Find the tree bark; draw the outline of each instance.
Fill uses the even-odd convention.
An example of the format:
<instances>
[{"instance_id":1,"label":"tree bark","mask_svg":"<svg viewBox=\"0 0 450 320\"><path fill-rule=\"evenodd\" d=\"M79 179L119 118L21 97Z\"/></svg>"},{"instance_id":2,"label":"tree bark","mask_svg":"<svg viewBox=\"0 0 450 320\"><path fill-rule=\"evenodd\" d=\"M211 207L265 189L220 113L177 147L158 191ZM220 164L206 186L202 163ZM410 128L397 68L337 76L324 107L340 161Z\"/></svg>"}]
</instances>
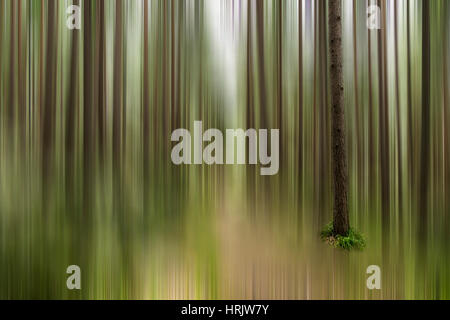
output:
<instances>
[{"instance_id":1,"label":"tree bark","mask_svg":"<svg viewBox=\"0 0 450 320\"><path fill-rule=\"evenodd\" d=\"M342 35L341 12L341 0L328 0L329 10L329 33L330 67L331 89L332 113L332 137L333 145L332 149L334 182L334 202L333 223L334 233L342 235L347 234L349 227L348 207L347 198L347 160L345 140L344 115L344 90L343 83L342 52Z\"/></svg>"}]
</instances>

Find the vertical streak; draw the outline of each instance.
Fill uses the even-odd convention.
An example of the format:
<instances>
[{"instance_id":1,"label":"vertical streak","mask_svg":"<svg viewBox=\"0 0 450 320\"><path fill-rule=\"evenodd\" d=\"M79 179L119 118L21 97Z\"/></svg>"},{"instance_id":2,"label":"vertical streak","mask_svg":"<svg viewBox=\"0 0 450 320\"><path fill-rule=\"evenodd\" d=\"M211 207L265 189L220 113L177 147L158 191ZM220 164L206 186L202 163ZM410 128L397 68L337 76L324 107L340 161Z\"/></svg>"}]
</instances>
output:
<instances>
[{"instance_id":1,"label":"vertical streak","mask_svg":"<svg viewBox=\"0 0 450 320\"><path fill-rule=\"evenodd\" d=\"M427 227L428 194L429 176L429 162L430 122L430 31L429 8L429 0L423 0L422 17L422 32L423 36L422 41L422 114L421 147L420 167L419 200L419 215L420 219L419 226L419 236L422 246L425 246Z\"/></svg>"},{"instance_id":2,"label":"vertical streak","mask_svg":"<svg viewBox=\"0 0 450 320\"><path fill-rule=\"evenodd\" d=\"M105 37L105 0L99 0L98 4L99 6L99 13L98 11L99 19L99 36L98 43L99 41L98 68L99 68L98 75L98 104L97 108L98 112L98 131L99 151L99 155L100 167L102 171L105 158L105 112L106 114L105 105L105 98L106 94L105 85L106 60Z\"/></svg>"},{"instance_id":3,"label":"vertical streak","mask_svg":"<svg viewBox=\"0 0 450 320\"><path fill-rule=\"evenodd\" d=\"M92 163L93 159L92 155L93 151L93 114L93 100L93 83L92 78L93 74L92 69L92 60L93 56L92 51L92 34L93 30L92 23L92 1L85 1L83 4L83 67L83 94L84 98L83 105L83 183L83 212L86 216L90 212L91 208L92 180Z\"/></svg>"},{"instance_id":4,"label":"vertical streak","mask_svg":"<svg viewBox=\"0 0 450 320\"><path fill-rule=\"evenodd\" d=\"M113 173L114 177L113 182L113 186L115 203L114 208L119 211L121 202L120 200L121 194L121 168L121 156L122 152L121 147L121 119L123 87L122 89L123 71L122 38L122 0L118 0L114 3L116 4L115 19L116 24L115 27L114 56L114 63L113 94L113 135L112 139L113 147Z\"/></svg>"},{"instance_id":5,"label":"vertical streak","mask_svg":"<svg viewBox=\"0 0 450 320\"><path fill-rule=\"evenodd\" d=\"M358 188L362 187L361 183L362 179L362 148L361 139L360 118L359 107L358 84L358 62L357 39L357 6L356 4L357 0L353 0L353 7L352 11L353 19L353 50L354 66L353 70L354 90L354 105L355 115L354 115L356 131L356 140L357 160L357 164Z\"/></svg>"},{"instance_id":6,"label":"vertical streak","mask_svg":"<svg viewBox=\"0 0 450 320\"><path fill-rule=\"evenodd\" d=\"M53 141L55 133L55 96L54 96L56 81L55 77L56 71L55 67L56 51L57 28L55 28L56 23L56 10L54 1L48 1L48 8L47 41L46 62L45 91L44 96L45 102L43 106L42 141L42 182L44 214L47 214L46 209L48 205L48 191L50 184L49 178L53 163Z\"/></svg>"},{"instance_id":7,"label":"vertical streak","mask_svg":"<svg viewBox=\"0 0 450 320\"><path fill-rule=\"evenodd\" d=\"M371 29L368 28L367 34L368 40L368 95L369 93L368 102L368 114L369 112L368 121L368 140L369 147L368 166L369 173L368 190L368 194L371 195L373 194L374 186L375 175L374 150L374 130L373 107L373 94L372 87L373 83L372 78L372 60ZM368 6L370 0L367 0L367 6ZM371 203L370 208L371 210L372 205ZM374 197L370 197L371 199Z\"/></svg>"},{"instance_id":8,"label":"vertical streak","mask_svg":"<svg viewBox=\"0 0 450 320\"><path fill-rule=\"evenodd\" d=\"M380 105L379 112L379 121L380 125L379 132L379 154L381 166L381 194L382 210L381 214L382 218L382 227L384 235L383 236L383 252L387 258L388 244L387 235L389 227L389 219L390 217L389 208L389 156L387 114L387 71L386 64L387 66L386 33L387 24L386 19L386 0L381 0L382 22L382 29L378 33L378 46L379 96L379 101Z\"/></svg>"},{"instance_id":9,"label":"vertical streak","mask_svg":"<svg viewBox=\"0 0 450 320\"><path fill-rule=\"evenodd\" d=\"M68 90L65 126L66 130L65 135L65 167L66 199L69 209L73 207L74 172L75 170L74 162L75 152L75 117L77 105L78 79L79 70L78 69L78 57L79 37L80 31L76 29L71 31L72 39L70 58L70 69ZM72 5L79 5L78 0L74 0Z\"/></svg>"},{"instance_id":10,"label":"vertical streak","mask_svg":"<svg viewBox=\"0 0 450 320\"><path fill-rule=\"evenodd\" d=\"M278 88L277 92L278 96L278 113L277 118L278 124L278 128L280 131L280 147L279 151L280 157L280 166L282 167L286 165L284 162L284 152L283 143L284 145L283 134L284 130L283 129L283 78L282 80L283 74L283 50L282 32L283 30L282 19L283 1L276 1L278 4L278 50L277 54L278 58L278 75L277 73L278 79Z\"/></svg>"},{"instance_id":11,"label":"vertical streak","mask_svg":"<svg viewBox=\"0 0 450 320\"><path fill-rule=\"evenodd\" d=\"M396 106L397 118L397 146L398 180L398 192L399 214L399 234L400 240L402 240L403 230L403 207L402 184L402 156L401 139L400 102L399 75L398 42L398 3L394 1L394 33L395 67Z\"/></svg>"},{"instance_id":12,"label":"vertical streak","mask_svg":"<svg viewBox=\"0 0 450 320\"><path fill-rule=\"evenodd\" d=\"M10 4L11 6L11 10L10 27L11 31L10 40L10 62L9 69L10 73L9 86L10 84L9 91L9 99L7 107L8 111L7 116L8 121L7 121L10 133L11 134L14 127L14 120L15 98L15 37L16 39L15 30L15 23L16 17L15 11L16 1L12 1Z\"/></svg>"},{"instance_id":13,"label":"vertical streak","mask_svg":"<svg viewBox=\"0 0 450 320\"><path fill-rule=\"evenodd\" d=\"M260 97L259 101L260 105L260 128L267 128L266 101L266 89L265 68L264 64L265 60L264 49L264 1L257 1L256 4L257 39L258 55L258 73L259 77L258 81L259 85L259 93Z\"/></svg>"},{"instance_id":14,"label":"vertical streak","mask_svg":"<svg viewBox=\"0 0 450 320\"><path fill-rule=\"evenodd\" d=\"M298 170L299 174L298 179L299 183L299 187L298 197L300 205L303 205L303 7L302 0L298 0L298 23L299 27L298 32L298 39L299 51L298 55L299 73L299 104L298 133L299 131L298 140Z\"/></svg>"},{"instance_id":15,"label":"vertical streak","mask_svg":"<svg viewBox=\"0 0 450 320\"><path fill-rule=\"evenodd\" d=\"M414 159L413 141L413 137L412 108L412 91L411 76L412 78L411 69L411 43L410 34L411 30L410 5L410 1L406 1L407 18L407 96L408 118L408 137L409 167L409 174L411 186L411 190L415 190Z\"/></svg>"},{"instance_id":16,"label":"vertical streak","mask_svg":"<svg viewBox=\"0 0 450 320\"><path fill-rule=\"evenodd\" d=\"M148 139L150 134L149 109L150 100L149 89L149 58L148 23L148 0L144 0L144 35L143 33L144 41L144 54L143 87L143 168L144 178L143 176L144 184L143 196L144 198L144 213L147 208L148 202L149 182L149 160L150 162L149 153L149 141Z\"/></svg>"},{"instance_id":17,"label":"vertical streak","mask_svg":"<svg viewBox=\"0 0 450 320\"><path fill-rule=\"evenodd\" d=\"M26 70L24 66L26 65L26 61L24 58L22 46L23 46L22 23L22 1L18 1L18 33L17 42L18 64L18 102L19 116L18 120L19 128L19 142L21 153L25 151L26 125L26 91L25 76Z\"/></svg>"}]
</instances>

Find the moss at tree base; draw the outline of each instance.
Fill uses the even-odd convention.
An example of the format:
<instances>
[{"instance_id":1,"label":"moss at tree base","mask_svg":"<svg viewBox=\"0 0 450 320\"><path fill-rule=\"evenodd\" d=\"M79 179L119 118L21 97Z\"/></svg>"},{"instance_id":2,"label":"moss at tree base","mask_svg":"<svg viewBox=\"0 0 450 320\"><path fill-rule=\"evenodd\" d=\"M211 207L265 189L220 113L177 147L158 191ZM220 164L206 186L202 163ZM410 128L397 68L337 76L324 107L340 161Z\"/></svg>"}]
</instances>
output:
<instances>
[{"instance_id":1,"label":"moss at tree base","mask_svg":"<svg viewBox=\"0 0 450 320\"><path fill-rule=\"evenodd\" d=\"M333 222L329 222L324 228L321 232L321 239L336 248L340 248L349 251L354 249L358 250L362 250L366 247L366 242L362 234L359 233L352 228L349 228L347 235L344 236L335 234L333 227Z\"/></svg>"}]
</instances>

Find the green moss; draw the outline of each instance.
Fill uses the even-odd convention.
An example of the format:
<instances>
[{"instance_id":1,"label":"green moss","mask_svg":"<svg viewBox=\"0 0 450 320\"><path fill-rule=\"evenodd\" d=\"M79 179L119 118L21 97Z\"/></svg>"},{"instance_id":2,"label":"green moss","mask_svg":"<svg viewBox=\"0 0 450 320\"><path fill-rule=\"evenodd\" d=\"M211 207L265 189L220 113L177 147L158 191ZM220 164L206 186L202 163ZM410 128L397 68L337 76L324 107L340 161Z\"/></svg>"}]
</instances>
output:
<instances>
[{"instance_id":1,"label":"green moss","mask_svg":"<svg viewBox=\"0 0 450 320\"><path fill-rule=\"evenodd\" d=\"M366 247L366 242L362 234L359 233L352 228L349 229L347 235L338 235L334 233L333 226L333 222L329 222L324 228L321 233L321 237L323 241L325 241L329 244L336 248L340 248L346 250L351 250L353 249L362 250Z\"/></svg>"}]
</instances>

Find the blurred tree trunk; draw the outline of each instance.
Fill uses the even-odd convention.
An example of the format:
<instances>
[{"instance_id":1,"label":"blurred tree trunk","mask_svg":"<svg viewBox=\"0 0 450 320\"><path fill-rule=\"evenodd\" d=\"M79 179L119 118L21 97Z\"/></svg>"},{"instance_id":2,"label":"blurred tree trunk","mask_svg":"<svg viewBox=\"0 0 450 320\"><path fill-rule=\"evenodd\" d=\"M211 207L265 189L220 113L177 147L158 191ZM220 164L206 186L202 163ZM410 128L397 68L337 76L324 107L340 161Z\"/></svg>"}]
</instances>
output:
<instances>
[{"instance_id":1,"label":"blurred tree trunk","mask_svg":"<svg viewBox=\"0 0 450 320\"><path fill-rule=\"evenodd\" d=\"M4 2L3 0L0 0L0 26L3 26L4 14L5 10L6 11L5 7ZM3 81L0 81L0 104L3 105L3 95L4 97L3 88ZM0 69L3 69L3 60L4 50L0 50ZM0 32L0 48L3 48L3 32ZM3 125L2 121L0 122L0 129ZM0 113L3 117L3 113L1 110ZM1 72L0 76L3 76ZM30 12L30 11L31 10L27 11Z\"/></svg>"},{"instance_id":2,"label":"blurred tree trunk","mask_svg":"<svg viewBox=\"0 0 450 320\"><path fill-rule=\"evenodd\" d=\"M317 3L318 7L318 29L319 33L318 42L319 55L318 59L319 85L319 157L319 162L318 191L317 197L318 207L318 226L321 226L326 222L324 221L327 201L323 201L327 198L328 176L328 166L327 164L329 160L328 149L329 144L328 141L328 94L327 71L328 63L327 59L326 32L327 25L326 18L326 0L321 0Z\"/></svg>"},{"instance_id":3,"label":"blurred tree trunk","mask_svg":"<svg viewBox=\"0 0 450 320\"><path fill-rule=\"evenodd\" d=\"M362 170L363 158L363 147L361 141L362 136L360 126L360 120L358 86L358 62L357 39L357 0L353 0L352 16L353 30L353 59L354 65L353 70L354 92L354 104L355 116L354 114L356 133L356 147L357 159L356 163L357 171L357 183L358 189L362 187L362 182L363 174Z\"/></svg>"},{"instance_id":4,"label":"blurred tree trunk","mask_svg":"<svg viewBox=\"0 0 450 320\"><path fill-rule=\"evenodd\" d=\"M143 122L143 129L142 133L143 137L143 184L144 214L148 208L150 165L149 167L150 159L150 146L149 142L150 128L149 109L150 105L149 82L149 57L148 12L148 4L149 0L144 0L144 36L144 49L143 47L144 55L143 78L143 86L142 90L143 94L143 110L142 114Z\"/></svg>"},{"instance_id":5,"label":"blurred tree trunk","mask_svg":"<svg viewBox=\"0 0 450 320\"><path fill-rule=\"evenodd\" d=\"M246 105L247 109L245 115L246 113L246 128L254 128L255 117L254 112L254 102L253 79L253 55L252 44L253 46L252 37L252 8L251 4L252 0L247 0L247 46L246 51L247 67L246 74L247 78L246 80L247 90ZM252 213L255 205L255 172L252 170L250 170L247 175L247 192L249 200ZM249 150L247 147L247 157L248 159Z\"/></svg>"},{"instance_id":6,"label":"blurred tree trunk","mask_svg":"<svg viewBox=\"0 0 450 320\"><path fill-rule=\"evenodd\" d=\"M394 1L394 41L395 63L395 81L396 103L396 111L397 115L396 119L397 129L397 175L398 197L398 228L399 250L399 264L400 268L404 269L404 249L403 232L404 228L403 205L403 193L402 182L403 172L402 167L401 121L400 98L399 75L398 43L398 3ZM397 297L401 298L404 294L403 290L404 274L402 273L397 277L398 289Z\"/></svg>"},{"instance_id":7,"label":"blurred tree trunk","mask_svg":"<svg viewBox=\"0 0 450 320\"><path fill-rule=\"evenodd\" d=\"M383 239L383 251L387 254L388 244L387 234L389 229L390 209L389 163L389 149L388 104L387 69L387 55L386 28L387 24L386 19L386 1L382 0L380 4L382 16L381 30L378 31L378 40L379 92L379 152L381 169L381 185L382 221Z\"/></svg>"},{"instance_id":8,"label":"blurred tree trunk","mask_svg":"<svg viewBox=\"0 0 450 320\"><path fill-rule=\"evenodd\" d=\"M415 181L414 176L414 161L413 138L413 134L412 111L412 100L411 67L411 46L410 31L411 27L410 16L410 1L406 1L407 18L407 102L408 114L407 118L408 124L408 139L409 171L409 177L411 186L411 190L414 191Z\"/></svg>"},{"instance_id":9,"label":"blurred tree trunk","mask_svg":"<svg viewBox=\"0 0 450 320\"><path fill-rule=\"evenodd\" d=\"M450 152L448 124L449 119L448 116L448 70L448 36L444 31L444 39L442 48L443 50L443 104L442 108L443 116L443 127L444 167L444 181L443 185L444 189L443 191L444 199L444 211L448 213L448 200L446 195L449 189L450 185ZM442 30L447 30L448 26L449 16L449 11L448 2L444 1L444 6L442 24L443 22ZM448 240L450 236L450 215L447 214L446 216L445 225L448 227L445 233Z\"/></svg>"},{"instance_id":10,"label":"blurred tree trunk","mask_svg":"<svg viewBox=\"0 0 450 320\"><path fill-rule=\"evenodd\" d=\"M126 164L127 132L126 128L127 126L127 110L126 106L127 102L127 66L128 68L127 59L127 55L128 51L126 43L127 43L127 29L128 19L127 10L130 3L126 1L122 1L122 10L125 11L122 15L122 24L121 22L122 34L121 46L122 54L122 69L121 73L122 77L122 103L121 107L122 113L122 118L121 141L121 155L122 157L121 162L122 172L121 170L122 177L120 178L124 181L125 170ZM123 35L123 34L125 33L125 39Z\"/></svg>"},{"instance_id":11,"label":"blurred tree trunk","mask_svg":"<svg viewBox=\"0 0 450 320\"><path fill-rule=\"evenodd\" d=\"M178 54L175 49L175 40L176 36L175 29L175 1L173 0L170 3L170 24L171 46L170 44L171 52L171 96L171 130L175 130L177 128L177 123L178 107L177 103L178 97L178 93L176 80L178 72L176 61L176 54Z\"/></svg>"},{"instance_id":12,"label":"blurred tree trunk","mask_svg":"<svg viewBox=\"0 0 450 320\"><path fill-rule=\"evenodd\" d=\"M374 194L375 186L374 180L376 179L375 174L375 152L374 129L374 113L373 106L372 75L372 52L371 33L371 29L368 28L367 34L368 38L368 164L367 162L369 174L368 181L368 194L370 199L373 199L372 195ZM369 208L371 209L373 206L373 201L369 200ZM368 0L366 5L368 5L370 0Z\"/></svg>"},{"instance_id":13,"label":"blurred tree trunk","mask_svg":"<svg viewBox=\"0 0 450 320\"><path fill-rule=\"evenodd\" d=\"M163 42L162 47L163 51L162 56L162 102L161 106L162 114L162 141L169 141L168 132L170 129L170 86L168 83L170 79L169 66L172 67L170 57L170 53L168 49L170 43L168 40L170 31L168 27L169 23L168 18L170 12L168 7L169 1L163 1L163 9L162 13L163 19L163 34L162 38ZM167 143L163 143L163 162L166 163L169 152L168 145ZM166 166L162 166L163 176L162 174L163 185L169 184L168 175L166 172ZM200 73L200 77L202 76L202 52L201 35L200 37L200 52L199 57ZM202 109L202 80L200 79L200 84L199 103L200 109ZM169 203L166 192L162 192L163 204ZM199 8L201 6L198 0L195 5ZM199 116L202 117L202 111Z\"/></svg>"},{"instance_id":14,"label":"blurred tree trunk","mask_svg":"<svg viewBox=\"0 0 450 320\"><path fill-rule=\"evenodd\" d=\"M423 0L422 17L422 79L422 111L421 142L420 164L419 203L419 236L421 245L425 246L427 227L428 211L428 192L430 164L429 154L430 132L430 30L429 7L429 0Z\"/></svg>"},{"instance_id":15,"label":"blurred tree trunk","mask_svg":"<svg viewBox=\"0 0 450 320\"><path fill-rule=\"evenodd\" d=\"M400 101L399 72L398 45L398 3L394 1L394 40L395 48L394 46L395 54L395 89L396 93L397 133L397 160L398 168L397 166L398 202L399 228L400 247L404 246L403 245L403 198L402 177L403 175L402 164L401 123L400 116L401 118ZM400 253L404 252L401 248Z\"/></svg>"},{"instance_id":16,"label":"blurred tree trunk","mask_svg":"<svg viewBox=\"0 0 450 320\"><path fill-rule=\"evenodd\" d=\"M65 159L65 170L66 200L68 205L72 210L74 203L73 204L74 195L74 175L75 167L74 163L75 149L75 116L77 103L78 81L78 76L79 72L78 67L78 57L79 37L80 31L75 29L71 31L72 41L70 56L70 69L68 90L65 126L66 130L65 135L65 150L66 154ZM76 0L72 3L75 5L79 5L78 1Z\"/></svg>"},{"instance_id":17,"label":"blurred tree trunk","mask_svg":"<svg viewBox=\"0 0 450 320\"><path fill-rule=\"evenodd\" d=\"M39 103L38 110L38 119L39 129L41 129L42 124L43 120L44 98L43 92L44 76L43 72L44 62L44 6L44 2L45 1L41 0L40 11L40 18L39 49L39 86L38 93L39 91L38 99Z\"/></svg>"},{"instance_id":18,"label":"blurred tree trunk","mask_svg":"<svg viewBox=\"0 0 450 320\"><path fill-rule=\"evenodd\" d=\"M314 24L313 28L314 32L313 66L313 138L312 142L313 162L313 179L314 183L313 192L313 206L314 210L317 210L317 205L320 200L318 198L319 192L318 188L320 183L321 182L317 183L318 177L318 155L317 148L318 144L317 139L317 111L318 107L317 98L318 95L317 90L318 85L317 84L317 71L319 62L318 55L318 33L319 25L318 20L319 20L317 4L316 2L312 8L312 13Z\"/></svg>"},{"instance_id":19,"label":"blurred tree trunk","mask_svg":"<svg viewBox=\"0 0 450 320\"><path fill-rule=\"evenodd\" d=\"M16 56L15 51L15 24L16 16L15 11L16 1L9 2L11 6L10 29L10 43L9 47L10 51L9 72L9 88L8 103L6 107L7 111L7 127L10 134L13 134L14 123L15 99L15 60ZM14 145L10 142L9 145L11 147ZM11 142L10 138L6 141Z\"/></svg>"},{"instance_id":20,"label":"blurred tree trunk","mask_svg":"<svg viewBox=\"0 0 450 320\"><path fill-rule=\"evenodd\" d=\"M278 48L277 57L278 58L277 65L277 86L278 84L277 93L277 128L280 129L280 143L279 148L280 162L279 162L281 169L285 165L284 160L284 150L283 146L284 142L283 127L283 43L282 39L283 25L283 1L276 1L278 4L277 8L278 14L278 21L277 50ZM281 170L282 174L285 171Z\"/></svg>"},{"instance_id":21,"label":"blurred tree trunk","mask_svg":"<svg viewBox=\"0 0 450 320\"><path fill-rule=\"evenodd\" d=\"M92 23L92 1L88 1L83 4L83 55L83 95L84 99L83 104L83 214L88 216L91 206L92 184L92 179L93 143L93 91L92 70L93 66L92 61L93 56L92 43L92 34L93 30Z\"/></svg>"},{"instance_id":22,"label":"blurred tree trunk","mask_svg":"<svg viewBox=\"0 0 450 320\"><path fill-rule=\"evenodd\" d=\"M159 110L159 106L160 84L161 83L160 76L161 65L160 60L161 52L160 54L161 41L160 37L161 21L161 16L159 13L161 9L161 2L159 1L153 6L156 6L156 10L151 10L156 13L156 17L154 18L156 21L156 25L154 33L155 34L153 54L153 71L152 69L153 77L153 92L152 115L153 119L160 119ZM153 162L153 170L156 174L158 171L158 164L161 159L159 155L160 151L160 131L161 121L156 121L154 120L152 134L153 140L153 144L156 155L156 161ZM159 177L155 178L159 180Z\"/></svg>"},{"instance_id":23,"label":"blurred tree trunk","mask_svg":"<svg viewBox=\"0 0 450 320\"><path fill-rule=\"evenodd\" d=\"M3 16L5 11L4 1L2 0L0 2L0 26L3 26L3 21L4 17ZM4 67L3 66L3 50L0 50L0 66ZM3 45L3 32L0 32L0 47L4 46ZM1 86L0 89L0 95L2 92L3 86Z\"/></svg>"},{"instance_id":24,"label":"blurred tree trunk","mask_svg":"<svg viewBox=\"0 0 450 320\"><path fill-rule=\"evenodd\" d=\"M252 9L251 4L252 0L247 0L247 50L246 54L247 62L247 68L246 73L247 77L246 82L247 80L247 101L246 103L247 107L246 118L246 122L247 128L252 128L254 125L254 121L253 98L253 79L252 68L253 64L252 57L252 27L251 29L252 23L252 16L251 11Z\"/></svg>"},{"instance_id":25,"label":"blurred tree trunk","mask_svg":"<svg viewBox=\"0 0 450 320\"><path fill-rule=\"evenodd\" d=\"M267 128L266 101L266 88L265 69L264 62L265 64L264 45L264 1L257 1L256 4L257 41L258 69L259 98L260 110L260 128Z\"/></svg>"},{"instance_id":26,"label":"blurred tree trunk","mask_svg":"<svg viewBox=\"0 0 450 320\"><path fill-rule=\"evenodd\" d=\"M300 0L298 2L298 14L299 18L298 22L299 26L298 32L299 52L298 50L299 78L299 87L298 91L299 95L298 100L299 105L298 116L298 182L298 199L301 206L303 205L303 18L303 14L302 1Z\"/></svg>"},{"instance_id":27,"label":"blurred tree trunk","mask_svg":"<svg viewBox=\"0 0 450 320\"><path fill-rule=\"evenodd\" d=\"M176 89L177 93L176 98L176 108L177 112L176 117L176 128L182 127L182 104L181 100L183 96L182 93L181 82L182 84L181 78L181 74L184 72L181 70L182 64L181 60L182 54L182 44L184 44L185 35L184 31L185 17L185 2L180 2L178 6L178 10L177 12L178 16L178 20L176 21L178 25L177 51L176 62L177 67L176 82Z\"/></svg>"},{"instance_id":28,"label":"blurred tree trunk","mask_svg":"<svg viewBox=\"0 0 450 320\"><path fill-rule=\"evenodd\" d=\"M334 202L333 223L334 233L342 235L347 234L349 227L348 205L347 198L347 162L345 142L344 103L343 73L342 66L342 47L341 0L328 0L329 10L329 33L330 67L332 110L332 145L334 184Z\"/></svg>"},{"instance_id":29,"label":"blurred tree trunk","mask_svg":"<svg viewBox=\"0 0 450 320\"><path fill-rule=\"evenodd\" d=\"M57 49L57 40L56 11L57 2L49 1L48 5L47 34L52 36L47 37L46 64L45 62L46 69L44 98L42 128L41 126L42 134L41 161L42 169L42 208L44 216L48 215L49 203L49 191L51 184L51 175L53 167L53 154L54 150L53 145L53 141L55 134L55 102L56 81L55 77L56 73L56 62L57 57L56 53ZM44 19L44 14L41 18Z\"/></svg>"},{"instance_id":30,"label":"blurred tree trunk","mask_svg":"<svg viewBox=\"0 0 450 320\"><path fill-rule=\"evenodd\" d=\"M105 87L106 71L106 48L105 13L105 0L100 0L98 3L98 24L99 28L98 33L98 44L99 48L98 59L98 106L97 104L98 116L97 120L98 126L98 135L99 157L99 166L103 174L105 157L106 139L105 140L106 132L106 106L105 101L106 91Z\"/></svg>"},{"instance_id":31,"label":"blurred tree trunk","mask_svg":"<svg viewBox=\"0 0 450 320\"><path fill-rule=\"evenodd\" d=\"M18 116L19 134L19 144L21 152L25 152L26 142L26 100L27 94L26 89L26 55L23 54L23 40L24 36L22 30L22 2L18 0L18 17L17 21L18 25L18 42L17 46L18 58L18 106L19 112Z\"/></svg>"},{"instance_id":32,"label":"blurred tree trunk","mask_svg":"<svg viewBox=\"0 0 450 320\"><path fill-rule=\"evenodd\" d=\"M113 138L112 136L113 170L113 176L114 174L113 185L114 201L115 203L114 208L119 211L121 204L120 198L121 194L122 169L121 164L121 156L122 152L121 145L122 104L123 100L123 88L122 84L123 76L123 70L122 37L122 0L116 0L116 9L115 20L116 24L115 29L114 56L113 100L113 126L112 130Z\"/></svg>"}]
</instances>

